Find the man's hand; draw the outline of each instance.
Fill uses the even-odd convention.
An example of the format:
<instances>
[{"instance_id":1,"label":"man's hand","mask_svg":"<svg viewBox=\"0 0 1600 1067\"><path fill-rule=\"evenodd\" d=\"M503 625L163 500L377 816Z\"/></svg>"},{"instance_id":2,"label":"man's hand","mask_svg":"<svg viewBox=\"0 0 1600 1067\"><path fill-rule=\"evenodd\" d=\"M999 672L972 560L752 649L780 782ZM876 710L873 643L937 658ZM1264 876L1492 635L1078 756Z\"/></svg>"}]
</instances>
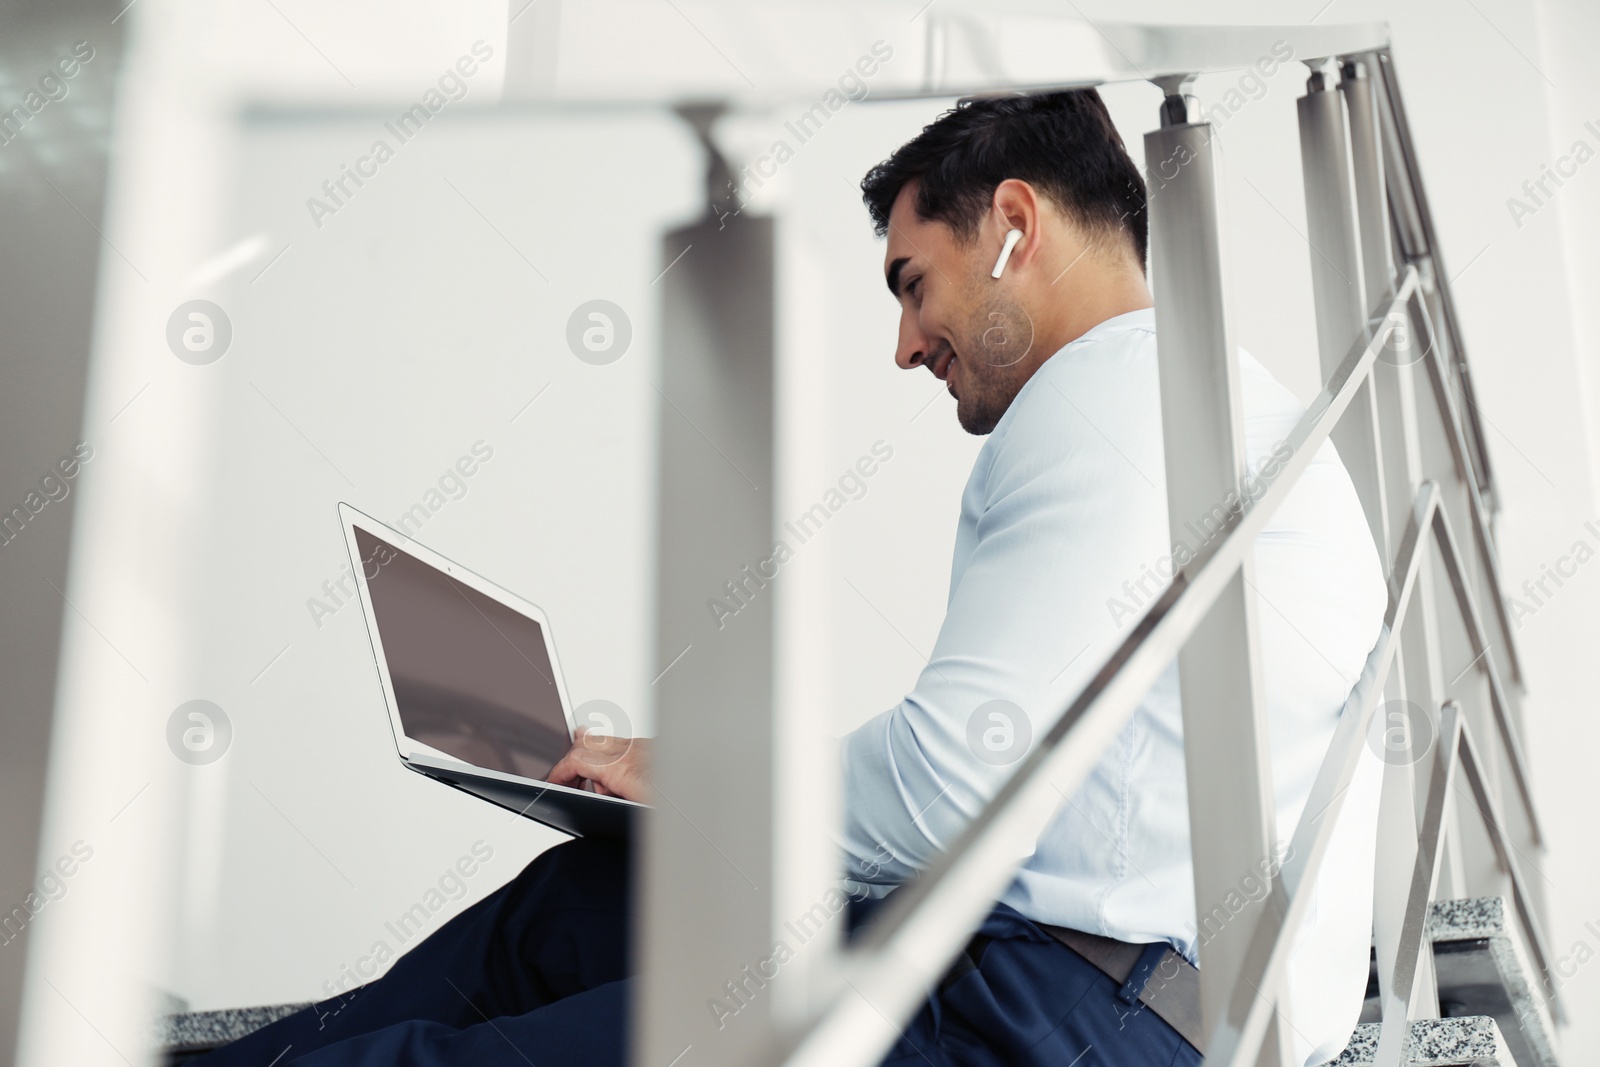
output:
<instances>
[{"instance_id":1,"label":"man's hand","mask_svg":"<svg viewBox=\"0 0 1600 1067\"><path fill-rule=\"evenodd\" d=\"M571 748L551 770L546 780L552 783L581 789L588 788L597 793L645 803L650 801L649 767L651 747L649 738L624 738L595 733L586 727L578 727Z\"/></svg>"}]
</instances>

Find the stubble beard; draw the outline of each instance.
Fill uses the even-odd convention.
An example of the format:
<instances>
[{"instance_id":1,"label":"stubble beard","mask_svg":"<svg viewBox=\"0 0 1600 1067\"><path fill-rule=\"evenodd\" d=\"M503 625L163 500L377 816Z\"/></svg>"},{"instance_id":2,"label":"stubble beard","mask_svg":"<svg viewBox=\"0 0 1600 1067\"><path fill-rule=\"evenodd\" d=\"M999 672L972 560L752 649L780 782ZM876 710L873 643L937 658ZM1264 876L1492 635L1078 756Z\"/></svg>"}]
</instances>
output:
<instances>
[{"instance_id":1,"label":"stubble beard","mask_svg":"<svg viewBox=\"0 0 1600 1067\"><path fill-rule=\"evenodd\" d=\"M969 305L973 310L955 353L962 370L957 403L957 420L966 432L981 436L991 433L1035 368L1027 358L1031 352L1033 339L1032 321L1023 308L1002 292L994 291L995 282L986 275L968 282Z\"/></svg>"}]
</instances>

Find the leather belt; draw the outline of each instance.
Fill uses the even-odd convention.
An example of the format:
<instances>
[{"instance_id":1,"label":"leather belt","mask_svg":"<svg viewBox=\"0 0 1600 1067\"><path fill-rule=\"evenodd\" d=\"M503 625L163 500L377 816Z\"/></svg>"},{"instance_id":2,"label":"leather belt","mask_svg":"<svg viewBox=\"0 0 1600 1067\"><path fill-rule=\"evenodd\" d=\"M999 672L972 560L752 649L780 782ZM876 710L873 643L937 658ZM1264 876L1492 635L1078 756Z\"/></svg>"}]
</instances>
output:
<instances>
[{"instance_id":1,"label":"leather belt","mask_svg":"<svg viewBox=\"0 0 1600 1067\"><path fill-rule=\"evenodd\" d=\"M1125 1001L1132 1003L1130 980L1143 982L1136 998L1170 1026L1203 1055L1203 1035L1198 970L1168 944L1158 942L1166 951L1157 957L1153 945L1135 944L1068 928L1036 923L1040 928L1086 960L1125 989ZM1136 975L1142 964L1145 974Z\"/></svg>"}]
</instances>

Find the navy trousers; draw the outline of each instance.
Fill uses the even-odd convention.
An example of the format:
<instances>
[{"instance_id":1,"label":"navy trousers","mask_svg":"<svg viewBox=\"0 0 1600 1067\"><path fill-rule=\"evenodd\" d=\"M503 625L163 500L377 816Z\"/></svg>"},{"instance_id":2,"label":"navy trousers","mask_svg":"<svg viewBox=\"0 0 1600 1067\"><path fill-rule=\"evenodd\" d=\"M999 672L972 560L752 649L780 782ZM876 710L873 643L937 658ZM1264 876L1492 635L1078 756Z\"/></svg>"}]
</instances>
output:
<instances>
[{"instance_id":1,"label":"navy trousers","mask_svg":"<svg viewBox=\"0 0 1600 1067\"><path fill-rule=\"evenodd\" d=\"M630 871L626 846L581 838L552 848L534 859L516 878L453 919L398 959L384 976L341 996L322 1001L194 1061L200 1067L526 1067L624 1067L628 1043ZM1166 1023L1137 1002L1137 981L1120 986L1011 908L1000 903L883 1060L884 1067L1092 1067L1198 1067L1202 1056ZM853 932L883 901L852 901L848 919Z\"/></svg>"}]
</instances>

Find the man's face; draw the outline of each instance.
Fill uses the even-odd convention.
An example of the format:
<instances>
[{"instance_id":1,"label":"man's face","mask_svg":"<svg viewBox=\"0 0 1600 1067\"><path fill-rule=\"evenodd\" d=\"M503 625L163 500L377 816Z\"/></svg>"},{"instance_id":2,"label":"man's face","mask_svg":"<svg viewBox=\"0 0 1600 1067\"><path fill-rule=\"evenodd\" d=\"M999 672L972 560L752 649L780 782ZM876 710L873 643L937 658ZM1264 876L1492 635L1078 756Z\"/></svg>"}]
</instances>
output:
<instances>
[{"instance_id":1,"label":"man's face","mask_svg":"<svg viewBox=\"0 0 1600 1067\"><path fill-rule=\"evenodd\" d=\"M957 418L964 430L977 436L991 432L1037 365L1028 358L1033 347L1033 323L1025 311L1010 295L1004 274L998 281L990 276L1004 240L997 223L987 221L969 245L963 245L945 223L919 220L914 209L915 183L905 185L891 210L885 262L886 281L902 308L895 362L904 369L927 366L957 400Z\"/></svg>"}]
</instances>

